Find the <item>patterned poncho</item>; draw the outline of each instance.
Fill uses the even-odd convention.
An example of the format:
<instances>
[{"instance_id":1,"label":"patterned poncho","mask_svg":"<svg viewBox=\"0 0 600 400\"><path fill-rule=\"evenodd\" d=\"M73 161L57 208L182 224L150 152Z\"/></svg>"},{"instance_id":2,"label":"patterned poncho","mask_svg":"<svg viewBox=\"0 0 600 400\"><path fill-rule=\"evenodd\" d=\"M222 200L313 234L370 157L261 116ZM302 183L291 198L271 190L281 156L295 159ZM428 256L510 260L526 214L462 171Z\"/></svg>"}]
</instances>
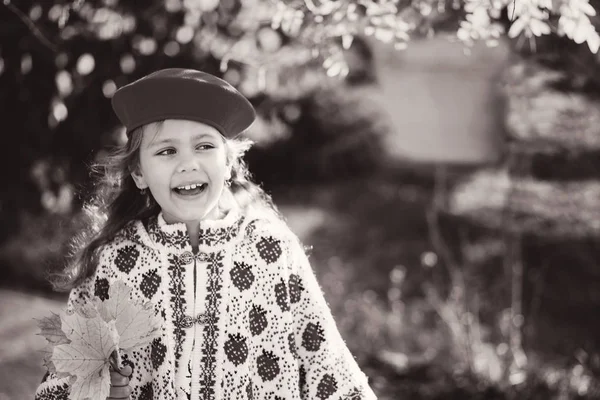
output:
<instances>
[{"instance_id":1,"label":"patterned poncho","mask_svg":"<svg viewBox=\"0 0 600 400\"><path fill-rule=\"evenodd\" d=\"M152 301L156 314L164 319L160 334L147 348L123 355L125 362L133 367L131 400L316 399L344 400L376 399L366 377L357 364L342 338L300 242L284 223L269 221L231 210L224 219L201 222L199 251L193 254L185 224L167 224L161 214L144 223L137 221L130 223L101 253L97 272L69 294L69 307L92 296L106 300L111 284L120 279L132 288L131 297ZM60 379L49 374L37 389L35 400L67 399L69 388L67 378Z\"/></svg>"}]
</instances>

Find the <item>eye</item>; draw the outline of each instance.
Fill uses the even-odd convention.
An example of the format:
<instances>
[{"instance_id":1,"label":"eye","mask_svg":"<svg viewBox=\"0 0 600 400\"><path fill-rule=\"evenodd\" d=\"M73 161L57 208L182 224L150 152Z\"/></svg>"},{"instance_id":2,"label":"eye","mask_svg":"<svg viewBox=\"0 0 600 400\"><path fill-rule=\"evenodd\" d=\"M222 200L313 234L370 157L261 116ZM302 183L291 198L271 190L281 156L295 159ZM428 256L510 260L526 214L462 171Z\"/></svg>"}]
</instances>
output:
<instances>
[{"instance_id":1,"label":"eye","mask_svg":"<svg viewBox=\"0 0 600 400\"><path fill-rule=\"evenodd\" d=\"M201 144L196 147L197 150L208 150L213 148L215 147L211 144Z\"/></svg>"},{"instance_id":2,"label":"eye","mask_svg":"<svg viewBox=\"0 0 600 400\"><path fill-rule=\"evenodd\" d=\"M162 150L155 154L158 155L170 155L175 154L175 149L171 148L167 148L167 149Z\"/></svg>"}]
</instances>

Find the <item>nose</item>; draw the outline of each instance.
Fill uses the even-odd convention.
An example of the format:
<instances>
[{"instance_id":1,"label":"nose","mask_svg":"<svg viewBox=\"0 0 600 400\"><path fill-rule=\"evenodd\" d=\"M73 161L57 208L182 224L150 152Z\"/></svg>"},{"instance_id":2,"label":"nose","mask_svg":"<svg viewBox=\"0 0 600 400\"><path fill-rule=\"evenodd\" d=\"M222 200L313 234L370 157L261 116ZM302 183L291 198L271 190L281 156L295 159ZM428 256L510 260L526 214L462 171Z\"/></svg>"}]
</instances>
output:
<instances>
[{"instance_id":1,"label":"nose","mask_svg":"<svg viewBox=\"0 0 600 400\"><path fill-rule=\"evenodd\" d=\"M192 152L180 152L178 161L179 161L177 169L178 172L185 172L196 171L199 169L199 165L197 155Z\"/></svg>"}]
</instances>

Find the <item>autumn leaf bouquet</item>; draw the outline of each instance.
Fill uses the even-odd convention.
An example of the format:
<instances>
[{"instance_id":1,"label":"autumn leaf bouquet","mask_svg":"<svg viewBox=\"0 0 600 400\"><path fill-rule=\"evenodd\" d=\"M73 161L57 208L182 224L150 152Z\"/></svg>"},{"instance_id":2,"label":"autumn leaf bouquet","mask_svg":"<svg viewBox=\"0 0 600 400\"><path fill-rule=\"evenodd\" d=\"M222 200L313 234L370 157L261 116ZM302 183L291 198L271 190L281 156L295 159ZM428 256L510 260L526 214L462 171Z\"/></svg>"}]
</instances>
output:
<instances>
[{"instance_id":1,"label":"autumn leaf bouquet","mask_svg":"<svg viewBox=\"0 0 600 400\"><path fill-rule=\"evenodd\" d=\"M38 325L41 330L40 335L45 337L49 344L45 351L44 362L49 371L62 378L69 377L71 386L69 400L106 400L110 391L110 370L122 368L121 351L129 352L147 346L158 333L160 323L150 302L142 303L131 301L129 296L131 289L120 280L111 285L107 300L94 299L82 305L73 305L72 312L56 314L38 321Z\"/></svg>"}]
</instances>

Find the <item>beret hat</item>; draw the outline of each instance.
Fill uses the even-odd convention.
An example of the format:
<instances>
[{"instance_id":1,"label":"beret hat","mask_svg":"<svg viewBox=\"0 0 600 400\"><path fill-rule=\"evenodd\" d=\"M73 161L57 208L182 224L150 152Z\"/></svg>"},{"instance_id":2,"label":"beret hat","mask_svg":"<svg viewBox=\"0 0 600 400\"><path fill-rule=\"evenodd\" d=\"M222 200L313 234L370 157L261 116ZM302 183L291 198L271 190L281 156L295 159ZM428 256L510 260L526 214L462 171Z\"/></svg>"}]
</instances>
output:
<instances>
[{"instance_id":1,"label":"beret hat","mask_svg":"<svg viewBox=\"0 0 600 400\"><path fill-rule=\"evenodd\" d=\"M227 82L208 73L192 69L170 68L156 71L131 83L120 88L114 93L111 103L117 116L126 129L128 135L135 129L146 124L166 119L183 119L201 122L213 126L226 138L233 138L252 125L256 115L253 106L243 95Z\"/></svg>"}]
</instances>

